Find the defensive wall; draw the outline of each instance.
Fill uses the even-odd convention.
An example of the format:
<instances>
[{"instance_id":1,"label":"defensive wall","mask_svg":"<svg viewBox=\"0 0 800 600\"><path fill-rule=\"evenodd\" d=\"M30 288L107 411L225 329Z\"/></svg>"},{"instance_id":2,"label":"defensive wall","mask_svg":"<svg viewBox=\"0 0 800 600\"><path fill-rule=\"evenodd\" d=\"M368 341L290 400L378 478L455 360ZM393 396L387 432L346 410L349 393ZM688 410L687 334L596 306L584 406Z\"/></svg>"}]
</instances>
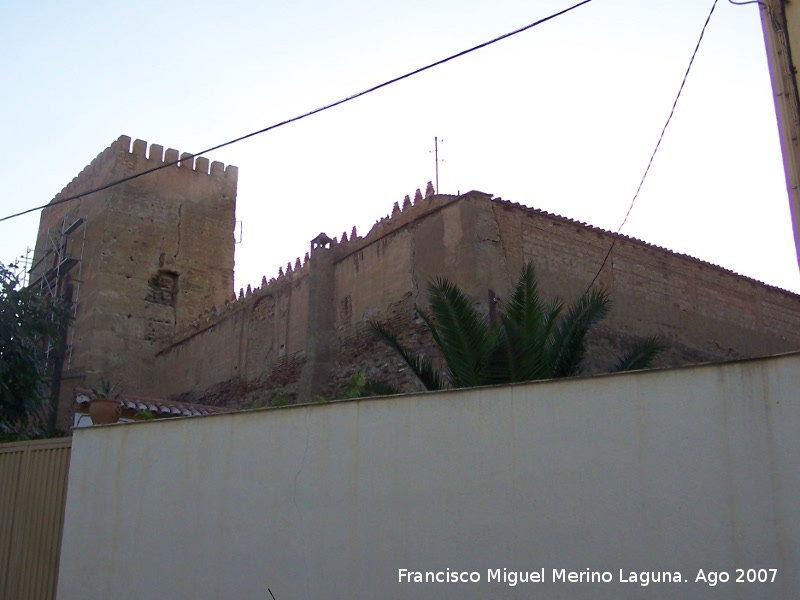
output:
<instances>
[{"instance_id":1,"label":"defensive wall","mask_svg":"<svg viewBox=\"0 0 800 600\"><path fill-rule=\"evenodd\" d=\"M216 404L262 405L278 399L303 400L314 394L336 397L357 369L410 390L420 389L400 360L368 333L367 320L382 321L411 346L433 355L430 338L415 315L414 304L426 306L426 283L435 276L446 276L460 285L487 312L501 307L526 260L534 261L544 296L573 300L588 288L614 238L617 243L596 282L609 290L614 303L610 316L591 335L587 372L603 372L635 339L658 333L669 347L656 364L670 366L771 354L800 348L800 297L690 257L476 191L458 196L434 195L431 187L424 198L418 190L413 203L407 196L363 238L354 231L317 246L302 263L298 260L259 288L240 291L239 298L211 312L177 334L158 354L156 377L161 392L177 399ZM316 293L327 298L309 312ZM308 365L322 353L329 358Z\"/></svg>"},{"instance_id":2,"label":"defensive wall","mask_svg":"<svg viewBox=\"0 0 800 600\"><path fill-rule=\"evenodd\" d=\"M83 428L74 432L58 582L58 600L269 598L268 588L276 598L511 599L786 599L800 596L800 531L798 454L800 450L800 353L785 356L690 367L279 408L200 417ZM400 571L478 573L479 581L427 583L400 582ZM575 583L554 578L553 571L611 573L609 582ZM543 571L544 582L531 582L529 573ZM501 577L525 572L527 581ZM724 571L727 582L713 578Z\"/></svg>"},{"instance_id":3,"label":"defensive wall","mask_svg":"<svg viewBox=\"0 0 800 600\"><path fill-rule=\"evenodd\" d=\"M614 304L610 316L591 333L586 372L602 372L636 339L658 333L669 347L656 364L667 366L764 355L800 348L800 297L686 256L474 190L459 196L434 194L432 186L400 202L363 237L354 230L332 239L323 233L312 239L309 253L280 268L276 276L234 296L233 272L237 168L122 136L101 154L44 209L34 260L46 270L58 254L81 259L58 276L58 292L77 301L71 352L62 377L61 400L69 407L73 388L91 386L101 377L120 383L129 394L239 407L304 400L313 396L338 397L355 370L412 392L420 387L400 360L368 332L367 321L379 321L399 334L402 342L436 359L431 339L415 313L415 305L426 306L428 280L444 275L462 287L488 314L501 309L525 261L534 261L543 295L572 301L588 288L613 241L614 247L596 282L609 290ZM54 235L78 217L83 220L79 251L77 230L65 238L64 250L49 254ZM154 168L159 170L62 205L54 202Z\"/></svg>"},{"instance_id":4,"label":"defensive wall","mask_svg":"<svg viewBox=\"0 0 800 600\"><path fill-rule=\"evenodd\" d=\"M34 257L33 284L37 276L57 280L57 292L77 302L73 330L68 332L67 341L72 346L62 379L62 406L71 407L73 388L95 385L100 377L114 381L130 392L149 391L147 383L152 379L156 350L180 328L214 305L221 305L233 292L233 239L237 168L185 153L121 136L97 157L57 195L42 215ZM58 203L64 199L178 160L179 163L69 202ZM68 234L63 230L78 219L84 222ZM62 418L59 425L65 429L70 423ZM70 411L58 411L63 418Z\"/></svg>"}]
</instances>

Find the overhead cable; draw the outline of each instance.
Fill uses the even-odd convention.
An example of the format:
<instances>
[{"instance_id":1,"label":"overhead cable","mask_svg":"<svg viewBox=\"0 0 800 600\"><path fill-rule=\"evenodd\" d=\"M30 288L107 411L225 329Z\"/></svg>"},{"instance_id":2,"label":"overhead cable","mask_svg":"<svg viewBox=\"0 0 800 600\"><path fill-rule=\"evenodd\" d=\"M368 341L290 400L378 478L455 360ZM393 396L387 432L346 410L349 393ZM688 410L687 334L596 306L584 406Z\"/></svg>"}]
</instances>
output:
<instances>
[{"instance_id":1,"label":"overhead cable","mask_svg":"<svg viewBox=\"0 0 800 600\"><path fill-rule=\"evenodd\" d=\"M710 11L702 28L699 38L695 47L667 119L662 129L654 149L651 155L645 170L623 220L617 229L611 244L599 268L593 278L587 289L587 292L596 281L607 262L610 255L619 237L620 232L626 223L643 186L665 134L674 114L678 102L680 98L706 30L718 0L714 0Z\"/></svg>"}]
</instances>

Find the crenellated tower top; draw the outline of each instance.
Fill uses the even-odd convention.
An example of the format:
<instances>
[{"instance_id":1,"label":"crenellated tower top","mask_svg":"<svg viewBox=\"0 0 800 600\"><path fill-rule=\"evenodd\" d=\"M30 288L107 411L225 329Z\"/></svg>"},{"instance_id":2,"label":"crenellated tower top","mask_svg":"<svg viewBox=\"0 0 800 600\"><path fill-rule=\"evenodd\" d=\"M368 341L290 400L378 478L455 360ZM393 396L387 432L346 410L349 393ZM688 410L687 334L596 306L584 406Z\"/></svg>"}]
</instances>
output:
<instances>
[{"instance_id":1,"label":"crenellated tower top","mask_svg":"<svg viewBox=\"0 0 800 600\"><path fill-rule=\"evenodd\" d=\"M164 149L160 144L149 144L143 140L137 139L132 142L130 136L122 135L99 154L55 196L54 201L85 193L114 181L106 174L116 175L116 179L121 179L156 169L177 169L209 176L236 185L238 178L238 167L231 165L225 166L222 162L213 161L171 148ZM132 168L136 162L136 169L132 173L120 168L122 164ZM169 167L164 166L171 163L177 163ZM138 157L134 162L133 157Z\"/></svg>"}]
</instances>

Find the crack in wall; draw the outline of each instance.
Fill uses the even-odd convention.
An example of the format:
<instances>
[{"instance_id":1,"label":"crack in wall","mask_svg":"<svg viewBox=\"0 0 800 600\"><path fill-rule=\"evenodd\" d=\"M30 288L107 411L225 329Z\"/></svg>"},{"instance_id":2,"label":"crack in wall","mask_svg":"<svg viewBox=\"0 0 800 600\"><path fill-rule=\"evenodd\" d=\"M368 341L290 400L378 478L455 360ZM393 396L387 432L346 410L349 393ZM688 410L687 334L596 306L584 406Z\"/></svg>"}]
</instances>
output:
<instances>
[{"instance_id":1,"label":"crack in wall","mask_svg":"<svg viewBox=\"0 0 800 600\"><path fill-rule=\"evenodd\" d=\"M416 270L416 226L414 223L410 229L411 270L412 298L415 306L417 305L417 301L420 293Z\"/></svg>"},{"instance_id":2,"label":"crack in wall","mask_svg":"<svg viewBox=\"0 0 800 600\"><path fill-rule=\"evenodd\" d=\"M178 208L177 238L176 249L175 253L173 254L173 258L176 260L180 252L181 244L182 222L182 212L183 204L181 203Z\"/></svg>"},{"instance_id":3,"label":"crack in wall","mask_svg":"<svg viewBox=\"0 0 800 600\"><path fill-rule=\"evenodd\" d=\"M173 256L175 263L173 264L177 264L177 260L181 247L182 223L182 215L183 203L180 203L178 209L177 237L176 244L176 250ZM173 328L172 335L174 336L178 330L178 317L177 302L175 302L172 307L173 313ZM177 280L175 292L177 299L178 291Z\"/></svg>"},{"instance_id":4,"label":"crack in wall","mask_svg":"<svg viewBox=\"0 0 800 600\"><path fill-rule=\"evenodd\" d=\"M513 279L509 271L508 264L509 266L509 260L508 251L505 243L503 234L496 211L496 207L495 202L490 201L490 208L495 224L503 260L503 267L506 274L506 278L513 286Z\"/></svg>"}]
</instances>

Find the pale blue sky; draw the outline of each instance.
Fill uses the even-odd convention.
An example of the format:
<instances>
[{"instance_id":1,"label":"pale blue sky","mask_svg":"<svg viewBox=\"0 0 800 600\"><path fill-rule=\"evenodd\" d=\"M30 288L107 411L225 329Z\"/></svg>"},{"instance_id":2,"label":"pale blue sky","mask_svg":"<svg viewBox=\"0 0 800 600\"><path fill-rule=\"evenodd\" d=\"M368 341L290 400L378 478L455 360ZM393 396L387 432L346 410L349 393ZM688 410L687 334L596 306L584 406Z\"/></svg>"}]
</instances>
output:
<instances>
[{"instance_id":1,"label":"pale blue sky","mask_svg":"<svg viewBox=\"0 0 800 600\"><path fill-rule=\"evenodd\" d=\"M243 243L236 246L236 286L256 285L308 250L309 240L321 231L337 237L355 225L362 235L399 200L434 179L433 137L441 137L440 189L446 194L476 189L612 230L623 218L665 120L712 0L596 0L566 15L486 49L350 103L220 151L209 157L240 168L237 218L243 221ZM3 215L47 202L120 133L191 153L310 110L539 19L573 4L569 1L435 0L379 3L362 0L162 3L158 2L27 2L4 0L0 22L2 123L0 174L5 184L0 206ZM671 126L623 233L702 259L783 288L800 291L772 97L757 5L737 7L720 0ZM0 223L0 261L8 262L34 244L38 214Z\"/></svg>"}]
</instances>

